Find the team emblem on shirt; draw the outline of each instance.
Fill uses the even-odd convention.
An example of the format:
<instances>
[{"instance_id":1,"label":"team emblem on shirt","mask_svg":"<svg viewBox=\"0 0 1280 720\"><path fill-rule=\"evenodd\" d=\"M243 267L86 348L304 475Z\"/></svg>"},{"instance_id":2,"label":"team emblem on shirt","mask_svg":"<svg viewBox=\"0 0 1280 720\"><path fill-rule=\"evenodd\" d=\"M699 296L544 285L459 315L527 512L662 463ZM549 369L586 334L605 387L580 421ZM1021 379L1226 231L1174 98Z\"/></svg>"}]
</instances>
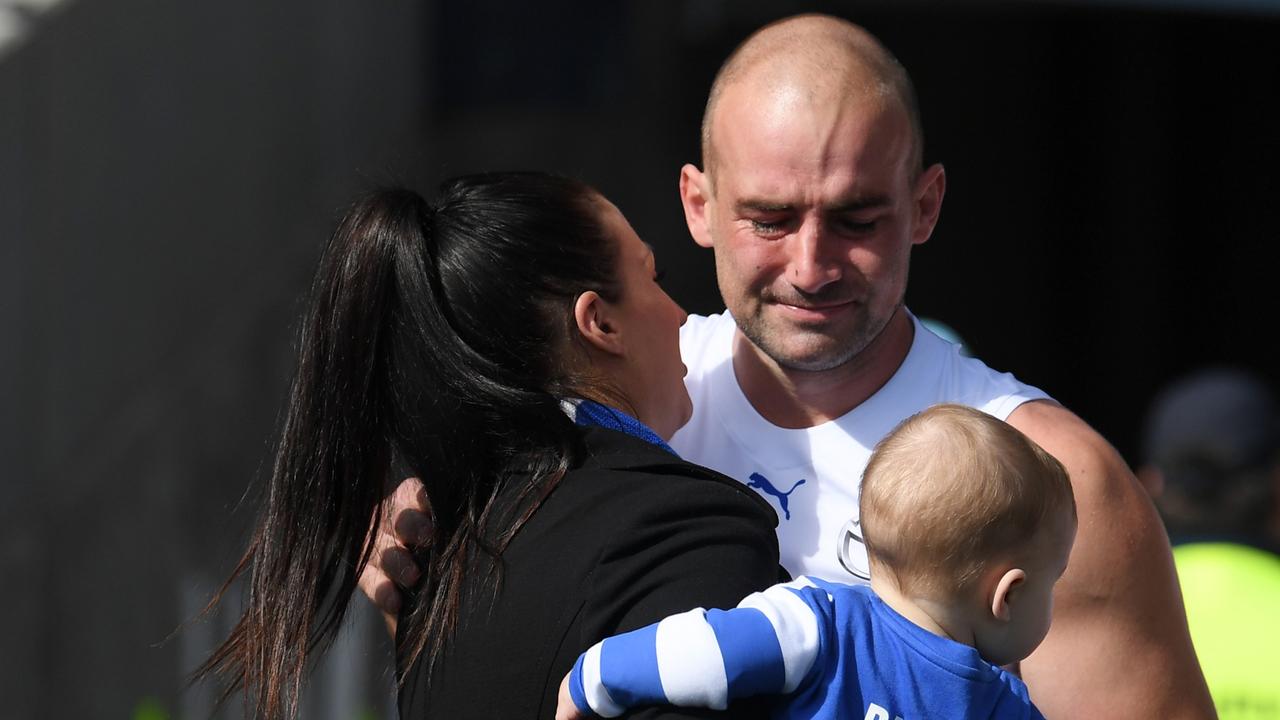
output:
<instances>
[{"instance_id":1,"label":"team emblem on shirt","mask_svg":"<svg viewBox=\"0 0 1280 720\"><path fill-rule=\"evenodd\" d=\"M861 534L859 519L853 518L848 521L840 531L837 541L837 553L840 564L847 572L860 579L870 581L870 572L866 552L865 543Z\"/></svg>"}]
</instances>

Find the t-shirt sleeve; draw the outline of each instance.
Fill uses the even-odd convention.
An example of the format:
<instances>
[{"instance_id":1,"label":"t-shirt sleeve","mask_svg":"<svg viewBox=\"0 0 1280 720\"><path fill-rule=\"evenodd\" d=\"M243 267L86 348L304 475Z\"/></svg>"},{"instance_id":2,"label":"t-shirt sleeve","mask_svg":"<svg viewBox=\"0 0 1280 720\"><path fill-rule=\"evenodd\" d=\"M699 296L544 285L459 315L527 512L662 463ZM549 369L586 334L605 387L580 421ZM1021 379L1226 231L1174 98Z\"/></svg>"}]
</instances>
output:
<instances>
[{"instance_id":1,"label":"t-shirt sleeve","mask_svg":"<svg viewBox=\"0 0 1280 720\"><path fill-rule=\"evenodd\" d=\"M570 692L581 711L614 718L627 709L656 704L726 709L731 701L762 694L793 692L820 664L820 620L812 603L831 600L825 593L802 593L803 581L780 585L749 595L737 608L726 610L694 609L620 636L608 638L593 646L578 659L570 676Z\"/></svg>"},{"instance_id":2,"label":"t-shirt sleeve","mask_svg":"<svg viewBox=\"0 0 1280 720\"><path fill-rule=\"evenodd\" d=\"M630 631L693 608L732 608L747 595L769 587L778 580L777 544L772 513L735 485L701 478L663 478L663 493L648 491L616 500L625 510L612 541L603 549L592 579L590 598L583 611L583 632L589 635L587 645L606 637ZM690 712L652 709L634 717L702 717ZM764 709L730 707L730 717L765 717ZM654 477L639 473L635 482L655 481Z\"/></svg>"}]
</instances>

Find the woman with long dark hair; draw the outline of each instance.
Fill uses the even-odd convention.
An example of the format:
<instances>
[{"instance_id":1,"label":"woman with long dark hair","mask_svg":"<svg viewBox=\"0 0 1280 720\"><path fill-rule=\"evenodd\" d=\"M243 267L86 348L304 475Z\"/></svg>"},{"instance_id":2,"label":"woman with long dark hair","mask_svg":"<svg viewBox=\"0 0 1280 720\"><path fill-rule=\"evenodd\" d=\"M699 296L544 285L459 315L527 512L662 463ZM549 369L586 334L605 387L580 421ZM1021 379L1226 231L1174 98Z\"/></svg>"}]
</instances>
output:
<instances>
[{"instance_id":1,"label":"woman with long dark hair","mask_svg":"<svg viewBox=\"0 0 1280 720\"><path fill-rule=\"evenodd\" d=\"M432 537L418 550L424 574L401 611L396 637L401 717L552 717L559 682L577 655L598 640L695 606L727 606L777 580L776 515L737 482L681 460L664 443L692 412L678 351L678 331L686 315L659 287L652 253L611 203L582 183L541 174L509 173L465 177L445 182L433 204L405 189L368 195L345 215L323 253L301 334L298 365L260 520L233 578L248 574L247 607L230 636L196 674L221 676L231 689L242 688L256 718L293 717L307 662L333 640L370 553L384 497L407 469L423 479L432 514Z\"/></svg>"}]
</instances>

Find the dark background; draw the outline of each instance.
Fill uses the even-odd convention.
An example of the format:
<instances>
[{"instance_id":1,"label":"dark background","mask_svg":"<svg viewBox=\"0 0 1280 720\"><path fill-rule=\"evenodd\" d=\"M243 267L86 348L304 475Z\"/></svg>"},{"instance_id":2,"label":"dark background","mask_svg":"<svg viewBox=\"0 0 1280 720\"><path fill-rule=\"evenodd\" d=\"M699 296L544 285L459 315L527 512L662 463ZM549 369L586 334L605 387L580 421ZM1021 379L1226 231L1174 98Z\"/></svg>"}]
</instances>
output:
<instances>
[{"instance_id":1,"label":"dark background","mask_svg":"<svg viewBox=\"0 0 1280 720\"><path fill-rule=\"evenodd\" d=\"M602 188L657 250L673 294L692 312L719 311L711 256L688 240L675 189L679 166L697 159L697 130L707 89L718 64L747 33L769 20L803 10L831 11L864 24L897 54L916 81L927 131L926 159L947 165L948 191L935 237L916 252L908 301L914 312L952 324L987 363L1046 389L1101 430L1133 462L1140 461L1137 432L1146 403L1163 383L1204 364L1239 364L1280 380L1274 339L1280 150L1280 10L1270 3L731 2L714 0L599 2L275 2L172 3L159 0L0 4L23 21L21 37L0 46L0 484L0 718L208 716L208 691L179 695L180 678L226 629L224 617L173 630L196 613L232 566L254 509L237 503L264 464L292 362L291 347L300 298L321 244L347 200L372 184L401 178L427 191L446 175L485 169L549 169L578 176ZM389 696L388 651L375 618L362 606L351 632L312 690L305 717L383 717Z\"/></svg>"}]
</instances>

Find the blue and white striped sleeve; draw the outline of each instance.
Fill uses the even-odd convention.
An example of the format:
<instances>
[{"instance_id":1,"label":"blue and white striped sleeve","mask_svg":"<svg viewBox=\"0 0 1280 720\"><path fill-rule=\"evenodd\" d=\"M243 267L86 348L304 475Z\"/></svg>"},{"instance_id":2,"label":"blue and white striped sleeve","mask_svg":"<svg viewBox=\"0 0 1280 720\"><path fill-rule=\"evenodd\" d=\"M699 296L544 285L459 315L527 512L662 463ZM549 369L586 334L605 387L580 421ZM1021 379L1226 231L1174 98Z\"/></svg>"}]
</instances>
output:
<instances>
[{"instance_id":1,"label":"blue and white striped sleeve","mask_svg":"<svg viewBox=\"0 0 1280 720\"><path fill-rule=\"evenodd\" d=\"M667 618L655 624L598 642L579 658L570 674L569 691L579 710L604 717L616 717L631 708L658 704L725 709L731 700L752 695L793 692L816 666L821 647L818 615L798 591L814 584L803 578L750 595L736 608L728 611L697 609ZM815 601L815 594L808 594L809 602Z\"/></svg>"}]
</instances>

